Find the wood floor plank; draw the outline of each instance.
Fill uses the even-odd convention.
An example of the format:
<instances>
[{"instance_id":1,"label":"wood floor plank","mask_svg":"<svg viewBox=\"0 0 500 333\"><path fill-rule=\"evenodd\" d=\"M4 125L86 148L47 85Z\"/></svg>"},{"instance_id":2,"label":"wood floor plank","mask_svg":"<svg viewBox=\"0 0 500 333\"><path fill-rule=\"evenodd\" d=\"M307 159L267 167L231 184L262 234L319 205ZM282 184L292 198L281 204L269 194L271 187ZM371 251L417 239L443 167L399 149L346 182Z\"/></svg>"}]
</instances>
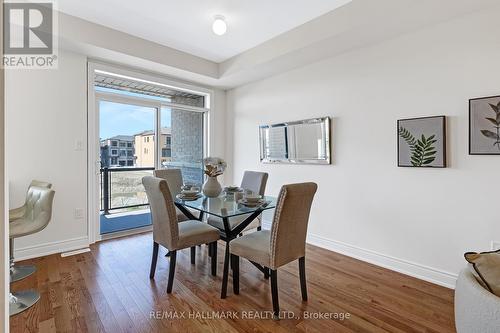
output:
<instances>
[{"instance_id":1,"label":"wood floor plank","mask_svg":"<svg viewBox=\"0 0 500 333\"><path fill-rule=\"evenodd\" d=\"M26 261L37 265L38 270L33 276L13 284L12 290L36 288L42 294L38 305L10 319L10 332L167 332L334 332L338 333L357 332L373 333L378 332L437 332L442 333L455 332L453 312L453 291L448 289L326 250L308 245L306 251L306 266L309 300L304 303L301 298L297 263L291 263L278 270L280 306L284 317L278 321L271 319L270 283L255 267L245 260L240 260L240 295L233 295L231 274L228 285L228 298L220 300L224 243L219 241L218 254L218 275L214 278L210 273L210 261L206 246L197 248L195 265L190 264L190 249L178 251L174 285L172 294L165 293L169 270L169 258L164 256L166 251L161 248L154 280L149 278L149 268L152 251L152 239L151 232L102 242L91 245L91 252L64 258L53 255ZM317 317L322 314L349 315L345 319Z\"/></svg>"}]
</instances>

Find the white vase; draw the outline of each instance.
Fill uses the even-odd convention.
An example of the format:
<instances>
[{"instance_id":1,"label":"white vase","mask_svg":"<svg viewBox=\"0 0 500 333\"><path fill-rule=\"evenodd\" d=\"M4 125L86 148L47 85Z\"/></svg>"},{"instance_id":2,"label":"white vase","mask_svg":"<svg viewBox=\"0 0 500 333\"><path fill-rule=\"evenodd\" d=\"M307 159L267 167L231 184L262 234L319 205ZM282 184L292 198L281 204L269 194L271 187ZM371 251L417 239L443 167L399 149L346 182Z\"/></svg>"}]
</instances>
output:
<instances>
[{"instance_id":1,"label":"white vase","mask_svg":"<svg viewBox=\"0 0 500 333\"><path fill-rule=\"evenodd\" d=\"M207 177L207 179L203 185L203 189L202 190L204 195L208 197L218 197L222 191L222 188L220 183L218 182L217 177Z\"/></svg>"}]
</instances>

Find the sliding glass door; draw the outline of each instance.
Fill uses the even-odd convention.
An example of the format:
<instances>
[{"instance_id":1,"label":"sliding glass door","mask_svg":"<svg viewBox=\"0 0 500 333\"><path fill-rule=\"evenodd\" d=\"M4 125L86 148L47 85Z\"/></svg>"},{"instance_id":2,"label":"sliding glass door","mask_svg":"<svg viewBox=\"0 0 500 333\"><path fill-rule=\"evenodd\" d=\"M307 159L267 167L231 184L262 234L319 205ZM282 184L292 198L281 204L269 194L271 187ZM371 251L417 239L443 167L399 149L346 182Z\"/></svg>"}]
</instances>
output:
<instances>
[{"instance_id":1,"label":"sliding glass door","mask_svg":"<svg viewBox=\"0 0 500 333\"><path fill-rule=\"evenodd\" d=\"M130 76L122 70L114 68L112 72L101 68L110 68L94 64L89 69L89 104L96 106L89 111L89 178L89 211L90 217L89 228L90 242L104 238L101 235L132 230L145 232L151 223L148 202L142 183L142 178L147 175L152 175L154 169L167 168L178 168L182 171L184 183L201 185L203 181L202 161L208 149L206 138L209 110L206 106L210 104L210 93L194 90L182 84L177 85L162 79L153 82L148 76L136 73L137 77Z\"/></svg>"},{"instance_id":2,"label":"sliding glass door","mask_svg":"<svg viewBox=\"0 0 500 333\"><path fill-rule=\"evenodd\" d=\"M110 95L98 96L100 175L99 179L100 199L100 234L107 234L137 228L146 227L152 223L149 217L147 196L142 185L142 177L151 175L158 163L157 130L157 121L159 114L159 108L147 103Z\"/></svg>"}]
</instances>

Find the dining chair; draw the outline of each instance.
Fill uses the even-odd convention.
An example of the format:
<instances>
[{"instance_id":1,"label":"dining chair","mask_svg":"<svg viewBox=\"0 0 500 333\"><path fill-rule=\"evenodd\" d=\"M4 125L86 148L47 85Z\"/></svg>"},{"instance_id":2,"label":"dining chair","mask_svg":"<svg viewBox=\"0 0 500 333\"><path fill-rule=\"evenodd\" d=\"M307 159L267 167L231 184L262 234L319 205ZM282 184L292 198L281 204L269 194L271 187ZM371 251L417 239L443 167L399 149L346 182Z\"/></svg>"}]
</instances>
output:
<instances>
[{"instance_id":1,"label":"dining chair","mask_svg":"<svg viewBox=\"0 0 500 333\"><path fill-rule=\"evenodd\" d=\"M211 269L212 275L216 276L217 244L219 237L219 232L216 228L197 220L178 221L173 199L166 180L155 177L148 176L142 178L142 182L145 188L149 202L153 224L153 251L150 272L150 279L154 278L158 256L159 244L169 250L170 254L169 274L167 288L167 293L171 293L175 269L177 251L186 248L192 248L200 244L210 244L211 248Z\"/></svg>"},{"instance_id":2,"label":"dining chair","mask_svg":"<svg viewBox=\"0 0 500 333\"><path fill-rule=\"evenodd\" d=\"M267 182L268 178L268 173L263 172L251 171L245 171L242 180L240 187L245 190L249 190L257 194L264 196ZM230 228L233 229L243 221L250 215L248 214L233 217L228 220ZM208 224L212 225L220 229L220 230L224 230L224 227L222 219L214 216L208 216ZM242 231L246 231L254 229L261 230L261 216L259 216L254 220Z\"/></svg>"},{"instance_id":3,"label":"dining chair","mask_svg":"<svg viewBox=\"0 0 500 333\"><path fill-rule=\"evenodd\" d=\"M183 179L181 169L158 169L153 171L154 176L160 178L165 179L168 185L171 192L172 198L181 193L182 188L183 184ZM177 217L178 221L185 221L189 219L177 208L176 209Z\"/></svg>"},{"instance_id":4,"label":"dining chair","mask_svg":"<svg viewBox=\"0 0 500 333\"><path fill-rule=\"evenodd\" d=\"M55 191L45 187L30 186L27 194L24 212L22 216L9 222L10 257L13 258L14 244L14 239L34 234L43 230L49 223L52 216L53 202ZM19 313L33 306L40 298L40 294L34 290L25 290L10 293L9 304L9 312L11 316ZM31 270L29 266L19 267L15 267L11 266L10 282L12 283L26 277L35 271L35 267Z\"/></svg>"},{"instance_id":5,"label":"dining chair","mask_svg":"<svg viewBox=\"0 0 500 333\"><path fill-rule=\"evenodd\" d=\"M298 259L301 291L303 301L307 301L307 295L305 265L305 248L307 229L310 211L313 199L317 189L317 184L309 182L282 186L278 197L271 230L264 230L247 234L231 241L229 245L233 272L233 294L239 294L239 257L246 258L261 268L270 270L273 311L275 318L279 318L279 307L277 277L277 268Z\"/></svg>"},{"instance_id":6,"label":"dining chair","mask_svg":"<svg viewBox=\"0 0 500 333\"><path fill-rule=\"evenodd\" d=\"M174 197L181 193L183 184L183 178L181 169L175 168L170 169L157 169L153 171L155 177L161 178L166 180L173 198ZM185 221L189 219L185 214L176 207L177 218L179 222ZM200 221L203 217L202 213L190 208L185 208L188 209L193 216L199 215L199 219ZM196 249L194 246L191 250L191 263L194 264L196 256ZM170 253L167 253L166 256L170 256Z\"/></svg>"}]
</instances>

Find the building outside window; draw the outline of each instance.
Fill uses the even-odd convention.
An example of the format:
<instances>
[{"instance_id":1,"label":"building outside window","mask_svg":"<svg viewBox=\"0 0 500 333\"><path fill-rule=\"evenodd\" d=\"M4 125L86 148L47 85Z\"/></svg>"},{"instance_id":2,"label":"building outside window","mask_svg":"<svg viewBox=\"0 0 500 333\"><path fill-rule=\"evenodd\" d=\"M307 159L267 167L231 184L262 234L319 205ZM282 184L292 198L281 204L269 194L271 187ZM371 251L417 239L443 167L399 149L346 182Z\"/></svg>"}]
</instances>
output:
<instances>
[{"instance_id":1,"label":"building outside window","mask_svg":"<svg viewBox=\"0 0 500 333\"><path fill-rule=\"evenodd\" d=\"M134 162L134 155L133 144L134 136L118 135L107 139L101 140L100 147L101 167L108 167L119 164L119 160L125 161L125 165L129 165L133 166ZM118 149L115 147L126 147L130 145L132 149ZM112 160L112 156L119 156L119 159L116 158Z\"/></svg>"}]
</instances>

